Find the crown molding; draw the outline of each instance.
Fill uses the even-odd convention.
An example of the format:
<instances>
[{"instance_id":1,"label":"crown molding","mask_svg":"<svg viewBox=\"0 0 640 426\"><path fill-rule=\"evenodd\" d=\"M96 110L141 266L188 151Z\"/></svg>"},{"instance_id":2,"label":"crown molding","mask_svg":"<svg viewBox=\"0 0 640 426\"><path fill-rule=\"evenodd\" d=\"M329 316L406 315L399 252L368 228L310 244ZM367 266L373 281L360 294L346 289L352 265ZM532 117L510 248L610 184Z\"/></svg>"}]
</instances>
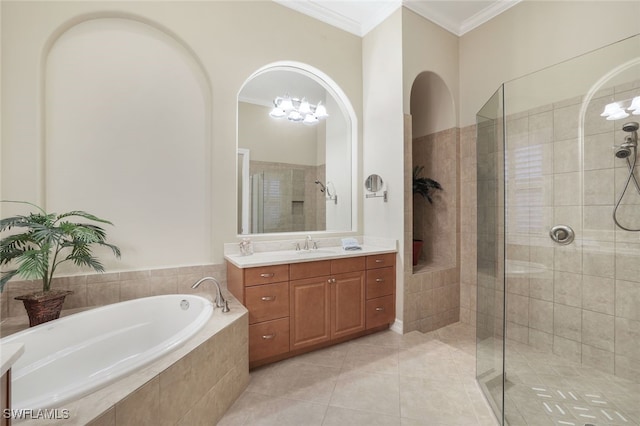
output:
<instances>
[{"instance_id":1,"label":"crown molding","mask_svg":"<svg viewBox=\"0 0 640 426\"><path fill-rule=\"evenodd\" d=\"M339 28L356 35L361 36L362 26L359 22L355 20L334 11L310 0L306 1L286 0L272 0L281 5L304 14L318 20Z\"/></svg>"},{"instance_id":2,"label":"crown molding","mask_svg":"<svg viewBox=\"0 0 640 426\"><path fill-rule=\"evenodd\" d=\"M460 36L476 28L485 23L521 2L523 0L500 0L493 3L488 7L468 18L463 21L460 26L458 35Z\"/></svg>"},{"instance_id":3,"label":"crown molding","mask_svg":"<svg viewBox=\"0 0 640 426\"><path fill-rule=\"evenodd\" d=\"M402 0L390 0L379 4L386 4L382 7L379 6L375 13L369 19L362 23L361 33L360 35L361 37L365 35L380 24L402 6Z\"/></svg>"},{"instance_id":4,"label":"crown molding","mask_svg":"<svg viewBox=\"0 0 640 426\"><path fill-rule=\"evenodd\" d=\"M430 6L428 1L414 0L362 0L359 16L348 16L335 10L331 5L334 0L272 0L276 3L353 34L362 37L385 20L399 8L403 6L450 32L457 36L461 36L483 24L517 4L523 0L497 0L477 13L461 22L452 19Z\"/></svg>"},{"instance_id":5,"label":"crown molding","mask_svg":"<svg viewBox=\"0 0 640 426\"><path fill-rule=\"evenodd\" d=\"M427 3L418 1L404 0L403 2L403 6L424 18L432 22L450 32L458 36L459 36L460 27L452 20L439 13L428 6Z\"/></svg>"},{"instance_id":6,"label":"crown molding","mask_svg":"<svg viewBox=\"0 0 640 426\"><path fill-rule=\"evenodd\" d=\"M359 19L354 19L344 15L330 8L323 6L319 1L311 0L272 0L281 5L326 23L358 36L362 37L382 22L394 12L402 6L402 0L371 1L377 7L369 11L368 16L363 16Z\"/></svg>"}]
</instances>

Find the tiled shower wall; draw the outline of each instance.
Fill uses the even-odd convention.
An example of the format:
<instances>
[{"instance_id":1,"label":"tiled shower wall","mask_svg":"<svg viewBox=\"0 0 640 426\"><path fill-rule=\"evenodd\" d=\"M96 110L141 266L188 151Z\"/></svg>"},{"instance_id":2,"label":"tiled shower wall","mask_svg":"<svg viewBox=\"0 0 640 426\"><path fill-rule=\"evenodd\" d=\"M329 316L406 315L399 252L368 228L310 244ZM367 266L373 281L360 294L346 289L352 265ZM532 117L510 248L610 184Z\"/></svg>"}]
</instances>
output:
<instances>
[{"instance_id":1,"label":"tiled shower wall","mask_svg":"<svg viewBox=\"0 0 640 426\"><path fill-rule=\"evenodd\" d=\"M458 321L460 317L460 272L458 259L460 258L460 216L456 213L459 202L459 164L458 160L459 142L459 131L456 127L414 141L411 135L411 117L405 114L405 177L405 188L411 188L412 171L413 165L425 165L425 175L439 181L445 189L446 195L440 193L434 200L434 204L444 200L440 211L432 211L433 215L424 225L426 244L430 244L431 255L419 269L412 267L412 241L414 233L413 224L414 213L413 202L417 201L410 190L405 190L405 237L404 304L403 329L405 333L415 330L428 332ZM425 142L431 146L416 150L423 155L431 152L433 162L415 162L413 148L414 142ZM425 200L419 199L427 210L430 206ZM442 212L442 217L437 216Z\"/></svg>"},{"instance_id":2,"label":"tiled shower wall","mask_svg":"<svg viewBox=\"0 0 640 426\"><path fill-rule=\"evenodd\" d=\"M457 266L457 240L453 238L457 230L458 208L458 183L459 179L457 167L458 163L459 128L452 128L443 131L413 139L412 144L413 167L420 166L424 167L421 176L433 179L440 183L444 190L432 190L433 203L430 203L420 195L413 195L413 239L420 239L424 241L419 263L414 269L431 268L444 268L448 269Z\"/></svg>"},{"instance_id":3,"label":"tiled shower wall","mask_svg":"<svg viewBox=\"0 0 640 426\"><path fill-rule=\"evenodd\" d=\"M476 126L472 125L460 129L460 207L459 211L460 223L460 322L476 325L477 287L477 237L478 233L477 220L477 189Z\"/></svg>"},{"instance_id":4,"label":"tiled shower wall","mask_svg":"<svg viewBox=\"0 0 640 426\"><path fill-rule=\"evenodd\" d=\"M250 161L250 175L265 172L288 177L279 181L278 193L271 197L271 203L279 206L283 210L272 220L265 216L264 232L290 232L326 230L326 208L325 193L320 192L320 186L315 181L326 183L325 176L325 165L313 166L283 163L255 161Z\"/></svg>"},{"instance_id":5,"label":"tiled shower wall","mask_svg":"<svg viewBox=\"0 0 640 426\"><path fill-rule=\"evenodd\" d=\"M631 116L625 120L607 121L599 115L606 104L640 95L640 84L636 82L597 93L587 105L582 138L578 131L583 98L575 98L507 117L506 185L507 269L507 337L604 371L640 381L640 234L616 229L612 217L612 211L628 174L627 163L614 157L612 146L624 142L622 124L629 121L640 121L640 117ZM463 190L461 200L462 229L461 292L461 321L472 323L475 316L475 294L477 280L472 271L473 208L478 202ZM640 196L631 184L620 206L619 220L630 227L640 228ZM551 241L547 232L555 224L570 225L576 233L576 241L563 247ZM472 130L461 130L462 187L473 179L464 177L466 166L472 168L473 160L465 155L465 140L473 139ZM492 167L489 163L476 167ZM640 176L640 167L636 167L636 174Z\"/></svg>"}]
</instances>

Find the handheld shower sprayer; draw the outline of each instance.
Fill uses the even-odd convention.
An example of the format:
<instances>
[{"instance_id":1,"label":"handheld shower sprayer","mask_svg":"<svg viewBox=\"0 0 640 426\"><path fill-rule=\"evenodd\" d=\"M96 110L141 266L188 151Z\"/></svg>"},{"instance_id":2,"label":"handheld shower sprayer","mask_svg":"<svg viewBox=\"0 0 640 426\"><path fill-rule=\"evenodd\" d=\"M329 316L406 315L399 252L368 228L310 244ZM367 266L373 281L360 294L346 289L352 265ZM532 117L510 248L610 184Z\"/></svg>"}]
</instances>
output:
<instances>
[{"instance_id":1,"label":"handheld shower sprayer","mask_svg":"<svg viewBox=\"0 0 640 426\"><path fill-rule=\"evenodd\" d=\"M617 218L617 211L628 187L630 182L633 181L637 191L640 195L640 186L635 175L635 168L637 160L638 130L640 126L638 122L627 122L622 127L622 131L629 133L629 135L625 136L624 142L620 145L615 147L615 156L620 159L625 159L628 165L629 173L623 190L618 199L613 211L613 219L616 225L620 228L627 231L639 232L640 229L631 228L621 225Z\"/></svg>"},{"instance_id":2,"label":"handheld shower sprayer","mask_svg":"<svg viewBox=\"0 0 640 426\"><path fill-rule=\"evenodd\" d=\"M615 147L615 155L617 158L624 159L630 157L632 153L636 152L638 136L637 132L640 126L637 122L630 122L626 123L622 126L622 130L630 134L625 137L624 142L620 145Z\"/></svg>"}]
</instances>

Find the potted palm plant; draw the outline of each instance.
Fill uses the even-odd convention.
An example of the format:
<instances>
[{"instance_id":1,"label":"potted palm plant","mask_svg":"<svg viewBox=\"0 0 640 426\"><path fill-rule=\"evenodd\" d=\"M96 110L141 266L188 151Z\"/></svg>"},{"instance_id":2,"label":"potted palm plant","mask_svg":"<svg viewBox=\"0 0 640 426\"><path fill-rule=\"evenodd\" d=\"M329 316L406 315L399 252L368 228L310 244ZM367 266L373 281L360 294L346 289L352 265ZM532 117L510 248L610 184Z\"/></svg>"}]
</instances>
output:
<instances>
[{"instance_id":1,"label":"potted palm plant","mask_svg":"<svg viewBox=\"0 0 640 426\"><path fill-rule=\"evenodd\" d=\"M35 279L42 279L42 291L32 293L16 297L17 300L22 300L29 316L30 326L53 320L58 318L65 298L71 291L50 289L56 268L63 263L70 262L79 267L86 266L98 272L104 272L104 267L92 253L93 246L106 246L119 258L121 253L118 247L106 242L106 231L101 227L91 223L71 222L70 218L80 218L99 223L112 225L112 223L83 211L71 211L63 214L49 213L34 204L20 201L3 201L30 205L38 210L25 216L21 215L0 219L0 232L14 230L19 232L9 233L0 240L0 265L10 269L2 272L0 280L0 291L4 290L6 283L16 275L28 280Z\"/></svg>"},{"instance_id":2,"label":"potted palm plant","mask_svg":"<svg viewBox=\"0 0 640 426\"><path fill-rule=\"evenodd\" d=\"M416 194L420 195L431 204L433 204L433 200L432 196L434 191L443 189L440 183L430 178L420 176L425 166L416 166L413 168L412 179L412 190L414 195ZM413 239L413 266L417 265L423 244L423 240L417 239Z\"/></svg>"}]
</instances>

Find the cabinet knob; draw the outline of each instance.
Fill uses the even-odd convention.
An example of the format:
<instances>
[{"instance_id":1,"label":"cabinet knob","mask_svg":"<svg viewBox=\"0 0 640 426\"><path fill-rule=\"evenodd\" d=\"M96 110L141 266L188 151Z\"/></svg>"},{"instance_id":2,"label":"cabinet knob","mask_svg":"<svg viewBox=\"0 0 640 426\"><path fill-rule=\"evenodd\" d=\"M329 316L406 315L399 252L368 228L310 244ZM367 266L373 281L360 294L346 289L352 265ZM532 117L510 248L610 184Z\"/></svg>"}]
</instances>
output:
<instances>
[{"instance_id":1,"label":"cabinet knob","mask_svg":"<svg viewBox=\"0 0 640 426\"><path fill-rule=\"evenodd\" d=\"M332 284L336 283L336 279L334 278L330 278L329 280L328 278L328 283Z\"/></svg>"},{"instance_id":2,"label":"cabinet knob","mask_svg":"<svg viewBox=\"0 0 640 426\"><path fill-rule=\"evenodd\" d=\"M265 278L270 278L274 276L274 273L263 273L259 275L262 277Z\"/></svg>"},{"instance_id":3,"label":"cabinet knob","mask_svg":"<svg viewBox=\"0 0 640 426\"><path fill-rule=\"evenodd\" d=\"M381 259L377 259L376 258L375 263L381 263L384 261Z\"/></svg>"},{"instance_id":4,"label":"cabinet knob","mask_svg":"<svg viewBox=\"0 0 640 426\"><path fill-rule=\"evenodd\" d=\"M384 307L376 307L375 310L378 311L384 311Z\"/></svg>"},{"instance_id":5,"label":"cabinet knob","mask_svg":"<svg viewBox=\"0 0 640 426\"><path fill-rule=\"evenodd\" d=\"M262 338L264 340L269 340L275 338L276 334L274 333L275 334L263 335Z\"/></svg>"},{"instance_id":6,"label":"cabinet knob","mask_svg":"<svg viewBox=\"0 0 640 426\"><path fill-rule=\"evenodd\" d=\"M274 301L276 298L276 296L264 296L260 298L262 299L260 300L265 301Z\"/></svg>"},{"instance_id":7,"label":"cabinet knob","mask_svg":"<svg viewBox=\"0 0 640 426\"><path fill-rule=\"evenodd\" d=\"M384 279L382 278L377 278L375 281L379 283L385 282L384 281Z\"/></svg>"}]
</instances>

